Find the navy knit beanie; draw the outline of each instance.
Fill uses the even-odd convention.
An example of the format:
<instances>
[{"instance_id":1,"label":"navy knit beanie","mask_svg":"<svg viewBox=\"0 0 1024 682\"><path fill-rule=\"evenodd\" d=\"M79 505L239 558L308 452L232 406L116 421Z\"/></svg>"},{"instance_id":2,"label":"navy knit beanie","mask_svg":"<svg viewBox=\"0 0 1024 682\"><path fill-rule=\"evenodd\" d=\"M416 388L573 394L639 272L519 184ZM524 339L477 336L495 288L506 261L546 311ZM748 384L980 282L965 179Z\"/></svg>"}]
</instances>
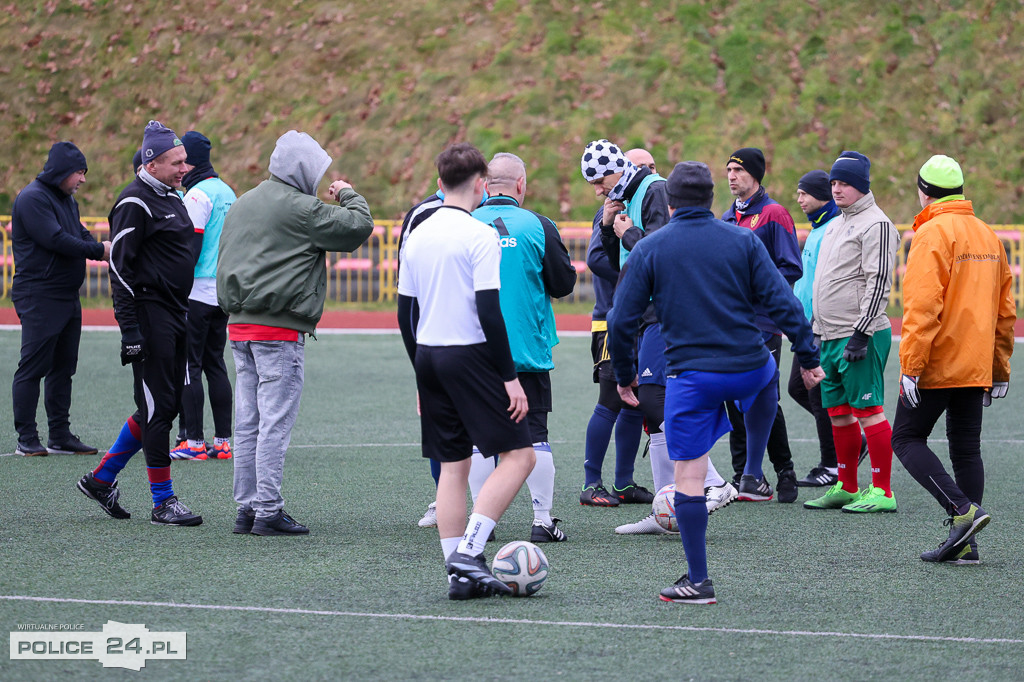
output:
<instances>
[{"instance_id":1,"label":"navy knit beanie","mask_svg":"<svg viewBox=\"0 0 1024 682\"><path fill-rule=\"evenodd\" d=\"M158 121L150 120L145 129L142 147L143 163L149 163L164 153L175 147L180 146L182 143L173 130L169 129Z\"/></svg>"},{"instance_id":2,"label":"navy knit beanie","mask_svg":"<svg viewBox=\"0 0 1024 682\"><path fill-rule=\"evenodd\" d=\"M821 201L830 201L832 198L829 176L825 171L816 169L809 172L800 178L798 185L798 189Z\"/></svg>"},{"instance_id":3,"label":"navy knit beanie","mask_svg":"<svg viewBox=\"0 0 1024 682\"><path fill-rule=\"evenodd\" d=\"M209 164L210 160L211 142L207 137L195 130L186 132L182 137L181 141L184 146L187 153L186 164L197 167Z\"/></svg>"},{"instance_id":4,"label":"navy knit beanie","mask_svg":"<svg viewBox=\"0 0 1024 682\"><path fill-rule=\"evenodd\" d=\"M674 208L680 208L694 206L707 207L712 202L714 185L710 171L706 164L695 161L684 161L676 164L666 181L666 190L668 205Z\"/></svg>"},{"instance_id":5,"label":"navy knit beanie","mask_svg":"<svg viewBox=\"0 0 1024 682\"><path fill-rule=\"evenodd\" d=\"M142 151L140 147L134 154L132 159L133 173L137 175L142 164Z\"/></svg>"},{"instance_id":6,"label":"navy knit beanie","mask_svg":"<svg viewBox=\"0 0 1024 682\"><path fill-rule=\"evenodd\" d=\"M843 151L833 164L829 177L830 181L839 180L852 186L862 193L867 194L870 190L870 160L864 155L855 151Z\"/></svg>"},{"instance_id":7,"label":"navy knit beanie","mask_svg":"<svg viewBox=\"0 0 1024 682\"><path fill-rule=\"evenodd\" d=\"M732 153L726 164L737 163L755 179L761 185L765 174L766 164L762 150L755 148L742 148Z\"/></svg>"}]
</instances>

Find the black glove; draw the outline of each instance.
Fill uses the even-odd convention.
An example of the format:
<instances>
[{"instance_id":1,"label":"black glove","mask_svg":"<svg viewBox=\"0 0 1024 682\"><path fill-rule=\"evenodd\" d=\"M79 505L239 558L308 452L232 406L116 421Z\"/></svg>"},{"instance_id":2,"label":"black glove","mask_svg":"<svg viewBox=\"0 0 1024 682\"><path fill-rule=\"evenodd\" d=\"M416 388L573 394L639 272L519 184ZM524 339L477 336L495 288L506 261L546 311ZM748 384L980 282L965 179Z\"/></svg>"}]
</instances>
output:
<instances>
[{"instance_id":1,"label":"black glove","mask_svg":"<svg viewBox=\"0 0 1024 682\"><path fill-rule=\"evenodd\" d=\"M867 352L867 347L870 337L862 332L855 330L847 343L843 353L843 358L848 362L855 362L863 360L866 356Z\"/></svg>"},{"instance_id":2,"label":"black glove","mask_svg":"<svg viewBox=\"0 0 1024 682\"><path fill-rule=\"evenodd\" d=\"M122 332L121 347L121 354L120 354L122 366L132 363L141 362L146 357L145 341L138 327L133 326L125 328Z\"/></svg>"}]
</instances>

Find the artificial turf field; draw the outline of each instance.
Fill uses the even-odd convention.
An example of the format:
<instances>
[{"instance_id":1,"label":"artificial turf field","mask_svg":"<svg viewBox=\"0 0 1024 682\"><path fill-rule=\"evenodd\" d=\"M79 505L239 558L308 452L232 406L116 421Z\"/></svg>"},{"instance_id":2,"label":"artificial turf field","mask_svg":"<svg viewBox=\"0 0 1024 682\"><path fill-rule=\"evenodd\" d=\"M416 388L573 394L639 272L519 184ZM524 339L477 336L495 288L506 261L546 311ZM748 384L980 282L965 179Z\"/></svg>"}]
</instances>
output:
<instances>
[{"instance_id":1,"label":"artificial turf field","mask_svg":"<svg viewBox=\"0 0 1024 682\"><path fill-rule=\"evenodd\" d=\"M864 516L804 510L800 504L821 489L801 489L798 504L738 503L716 513L708 523L709 561L720 603L705 607L663 603L656 594L685 570L679 536L616 536L611 529L647 513L636 504L605 510L579 506L584 431L597 396L590 378L589 338L564 338L556 350L550 433L558 471L555 510L570 541L544 547L551 564L551 577L538 596L449 602L436 531L415 526L434 493L426 462L420 458L412 373L398 335L323 335L307 344L305 390L285 469L285 507L312 530L308 537L234 536L230 461L174 463L175 491L206 520L200 528L159 528L148 523L149 494L140 453L121 474L122 504L134 513L129 521L112 520L73 486L99 457L0 457L0 631L16 631L18 624L79 624L92 633L110 620L187 633L187 660L150 660L141 673L102 666L97 660L11 660L0 653L0 679L340 679L598 679L797 680L934 679L1021 680L1024 676L1024 513L1020 493L1024 436L1020 386L985 412L986 507L994 521L979 535L982 564L976 566L929 565L917 557L945 537L942 510L894 461L893 479L900 513ZM71 424L84 441L107 447L132 409L130 370L119 365L116 333L84 333ZM812 419L783 397L798 476L818 461ZM529 498L521 494L499 525L488 555L507 541L529 538ZM9 387L20 349L18 332L0 331L0 385ZM7 434L0 452L14 451L9 389L0 392ZM711 453L723 471L729 468L725 438ZM651 486L650 465L638 458L637 481ZM895 343L886 387L899 385ZM615 454L608 452L606 483Z\"/></svg>"}]
</instances>

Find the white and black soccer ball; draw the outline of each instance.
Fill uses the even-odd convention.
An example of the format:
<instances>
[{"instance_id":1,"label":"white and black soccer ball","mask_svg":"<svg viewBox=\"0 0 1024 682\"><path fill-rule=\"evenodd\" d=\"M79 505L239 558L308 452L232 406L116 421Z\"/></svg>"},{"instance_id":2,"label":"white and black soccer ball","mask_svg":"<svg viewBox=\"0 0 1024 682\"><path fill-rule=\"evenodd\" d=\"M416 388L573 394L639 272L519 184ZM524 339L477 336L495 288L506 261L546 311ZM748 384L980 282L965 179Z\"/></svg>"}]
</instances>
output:
<instances>
[{"instance_id":1,"label":"white and black soccer ball","mask_svg":"<svg viewBox=\"0 0 1024 682\"><path fill-rule=\"evenodd\" d=\"M652 510L656 522L664 529L671 532L678 532L678 524L674 508L676 488L674 484L669 484L657 492L652 503Z\"/></svg>"},{"instance_id":2,"label":"white and black soccer ball","mask_svg":"<svg viewBox=\"0 0 1024 682\"><path fill-rule=\"evenodd\" d=\"M516 541L504 545L496 554L492 563L492 573L495 577L513 590L513 596L520 597L530 596L540 590L549 575L549 563L543 551L535 544L524 541Z\"/></svg>"}]
</instances>

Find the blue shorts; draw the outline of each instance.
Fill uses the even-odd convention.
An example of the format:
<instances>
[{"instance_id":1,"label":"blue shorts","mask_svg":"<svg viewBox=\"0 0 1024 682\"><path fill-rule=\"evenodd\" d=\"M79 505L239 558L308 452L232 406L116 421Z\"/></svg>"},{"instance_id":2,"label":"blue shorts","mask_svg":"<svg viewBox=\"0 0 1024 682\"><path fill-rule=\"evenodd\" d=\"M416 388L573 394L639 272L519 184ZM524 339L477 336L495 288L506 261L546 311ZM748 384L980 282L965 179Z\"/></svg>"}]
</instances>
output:
<instances>
[{"instance_id":1,"label":"blue shorts","mask_svg":"<svg viewBox=\"0 0 1024 682\"><path fill-rule=\"evenodd\" d=\"M774 359L770 357L759 369L738 373L688 371L668 378L665 400L665 424L666 442L671 460L694 460L707 453L721 436L729 432L731 428L724 401L733 401L741 412L746 412L763 389L778 379L778 368Z\"/></svg>"},{"instance_id":2,"label":"blue shorts","mask_svg":"<svg viewBox=\"0 0 1024 682\"><path fill-rule=\"evenodd\" d=\"M660 323L655 323L645 328L640 337L638 347L638 385L651 384L665 386L666 380L665 343L662 336Z\"/></svg>"}]
</instances>

